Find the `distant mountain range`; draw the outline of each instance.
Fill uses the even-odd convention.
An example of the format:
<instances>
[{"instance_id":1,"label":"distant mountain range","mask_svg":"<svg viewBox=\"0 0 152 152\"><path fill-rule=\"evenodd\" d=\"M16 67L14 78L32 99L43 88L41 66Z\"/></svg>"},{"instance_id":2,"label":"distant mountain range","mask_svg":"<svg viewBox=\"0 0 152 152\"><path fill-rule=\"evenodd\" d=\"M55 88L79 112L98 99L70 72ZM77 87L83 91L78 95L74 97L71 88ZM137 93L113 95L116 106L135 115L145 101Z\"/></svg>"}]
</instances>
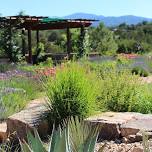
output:
<instances>
[{"instance_id":1,"label":"distant mountain range","mask_svg":"<svg viewBox=\"0 0 152 152\"><path fill-rule=\"evenodd\" d=\"M105 25L110 27L111 26L116 26L122 24L120 23L125 23L129 25L133 24L137 24L144 21L152 22L152 18L148 18L136 16L130 15L123 16L117 17L111 16L107 17L100 15L91 14L83 13L74 13L76 14L67 15L69 16L64 16L64 18L71 19L77 19L75 18L82 19L95 19L100 21L94 23L93 26L95 26L99 25L100 22L103 22Z\"/></svg>"}]
</instances>

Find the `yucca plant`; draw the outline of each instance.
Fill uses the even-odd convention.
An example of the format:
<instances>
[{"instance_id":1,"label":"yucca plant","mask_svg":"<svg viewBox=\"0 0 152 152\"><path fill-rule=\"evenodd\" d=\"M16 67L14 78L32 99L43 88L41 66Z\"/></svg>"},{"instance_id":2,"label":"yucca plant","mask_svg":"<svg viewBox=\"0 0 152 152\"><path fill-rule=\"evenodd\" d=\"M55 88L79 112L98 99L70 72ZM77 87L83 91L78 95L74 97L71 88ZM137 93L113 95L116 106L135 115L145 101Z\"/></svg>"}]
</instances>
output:
<instances>
[{"instance_id":1,"label":"yucca plant","mask_svg":"<svg viewBox=\"0 0 152 152\"><path fill-rule=\"evenodd\" d=\"M27 142L20 142L21 144L21 148L22 152L94 152L95 146L97 140L98 134L98 127L94 127L80 119L78 117L74 118L72 117L71 119L65 122L64 120L64 125L65 127L59 127L57 130L53 129L52 135L50 141L50 143L48 149L46 148L45 147L40 138L36 130L34 132L34 137L30 132L27 137L28 138ZM98 151L101 152L102 150L102 146L101 149Z\"/></svg>"}]
</instances>

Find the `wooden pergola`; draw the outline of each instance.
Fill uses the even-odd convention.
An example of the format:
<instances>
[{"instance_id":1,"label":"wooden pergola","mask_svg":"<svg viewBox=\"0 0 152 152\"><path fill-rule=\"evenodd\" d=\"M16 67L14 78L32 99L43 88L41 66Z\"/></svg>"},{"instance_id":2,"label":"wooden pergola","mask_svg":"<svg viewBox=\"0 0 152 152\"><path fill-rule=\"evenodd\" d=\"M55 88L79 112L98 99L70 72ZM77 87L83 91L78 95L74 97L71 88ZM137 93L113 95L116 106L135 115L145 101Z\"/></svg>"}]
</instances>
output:
<instances>
[{"instance_id":1,"label":"wooden pergola","mask_svg":"<svg viewBox=\"0 0 152 152\"><path fill-rule=\"evenodd\" d=\"M3 24L4 26L9 23L10 27L10 37L11 35L11 28L14 27L15 27L22 30L22 34L25 35L25 30L27 30L28 34L28 49L29 63L32 63L32 52L31 33L32 31L36 31L36 34L37 44L38 46L39 40L39 31L42 30L55 30L66 29L67 37L67 54L70 55L71 47L71 39L70 28L80 28L80 35L82 38L83 41L85 27L89 27L95 20L87 19L68 19L56 18L52 18L41 16L10 16L8 17L1 17L0 20L0 24ZM24 56L25 54L25 41L26 40L22 39L22 51Z\"/></svg>"}]
</instances>

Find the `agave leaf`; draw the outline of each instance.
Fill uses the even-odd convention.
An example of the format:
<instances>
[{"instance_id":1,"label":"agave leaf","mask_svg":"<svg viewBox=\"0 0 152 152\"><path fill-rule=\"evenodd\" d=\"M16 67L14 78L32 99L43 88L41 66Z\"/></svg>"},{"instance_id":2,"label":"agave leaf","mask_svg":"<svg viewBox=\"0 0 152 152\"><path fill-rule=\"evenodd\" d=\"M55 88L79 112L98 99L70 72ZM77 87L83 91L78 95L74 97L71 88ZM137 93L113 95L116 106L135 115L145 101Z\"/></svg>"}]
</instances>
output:
<instances>
[{"instance_id":1,"label":"agave leaf","mask_svg":"<svg viewBox=\"0 0 152 152\"><path fill-rule=\"evenodd\" d=\"M97 136L93 136L95 137L91 137L88 139L87 140L84 144L84 150L82 151L87 152L94 152L95 145L97 140Z\"/></svg>"},{"instance_id":2,"label":"agave leaf","mask_svg":"<svg viewBox=\"0 0 152 152\"><path fill-rule=\"evenodd\" d=\"M76 118L71 118L68 124L69 129L70 131L69 130L70 139L72 150L74 152L93 152L94 150L95 144L97 139L98 133L98 129L99 131L98 127L93 127L89 124L88 124L81 119L80 120L77 116Z\"/></svg>"},{"instance_id":3,"label":"agave leaf","mask_svg":"<svg viewBox=\"0 0 152 152\"><path fill-rule=\"evenodd\" d=\"M54 128L53 130L50 143L49 148L49 152L54 152L56 147L58 146L56 146L59 142L60 134L60 130L56 131Z\"/></svg>"},{"instance_id":4,"label":"agave leaf","mask_svg":"<svg viewBox=\"0 0 152 152\"><path fill-rule=\"evenodd\" d=\"M97 140L98 135L98 131L99 129L100 128L96 127L89 126L89 124L84 125L86 124L83 125L87 126L85 128L87 132L85 132L87 136L85 138L83 142L83 151L86 152L94 152L95 145Z\"/></svg>"},{"instance_id":5,"label":"agave leaf","mask_svg":"<svg viewBox=\"0 0 152 152\"><path fill-rule=\"evenodd\" d=\"M29 132L27 135L28 143L31 148L33 152L47 152L43 145L43 144L39 136L37 131L36 130L35 128L34 133L35 136L34 136Z\"/></svg>"},{"instance_id":6,"label":"agave leaf","mask_svg":"<svg viewBox=\"0 0 152 152\"><path fill-rule=\"evenodd\" d=\"M67 144L68 146L67 141L67 134L66 136L67 132L67 129L65 128L62 130L59 126L58 130L55 130L53 129L52 135L49 147L49 152L69 152L68 149Z\"/></svg>"},{"instance_id":7,"label":"agave leaf","mask_svg":"<svg viewBox=\"0 0 152 152\"><path fill-rule=\"evenodd\" d=\"M20 140L21 151L24 152L33 152L29 145L24 141L25 142L21 142Z\"/></svg>"}]
</instances>

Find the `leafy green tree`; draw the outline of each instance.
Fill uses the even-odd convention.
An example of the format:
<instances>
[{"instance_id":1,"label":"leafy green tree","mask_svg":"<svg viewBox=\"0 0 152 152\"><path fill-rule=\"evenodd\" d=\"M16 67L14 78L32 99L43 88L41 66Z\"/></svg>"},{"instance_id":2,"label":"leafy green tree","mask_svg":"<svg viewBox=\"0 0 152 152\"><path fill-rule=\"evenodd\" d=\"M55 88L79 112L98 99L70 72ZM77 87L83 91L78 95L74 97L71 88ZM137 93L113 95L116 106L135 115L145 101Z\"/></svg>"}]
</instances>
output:
<instances>
[{"instance_id":1,"label":"leafy green tree","mask_svg":"<svg viewBox=\"0 0 152 152\"><path fill-rule=\"evenodd\" d=\"M10 25L4 25L6 26L1 29L2 30L0 42L1 46L2 51L3 50L7 57L9 57L10 61L15 62L17 62L22 59L21 48L19 47L20 39L19 41L20 34L14 27L10 28Z\"/></svg>"},{"instance_id":2,"label":"leafy green tree","mask_svg":"<svg viewBox=\"0 0 152 152\"><path fill-rule=\"evenodd\" d=\"M107 28L101 23L97 28L92 28L90 32L90 44L92 51L94 51L98 52L102 54L108 55L115 54L117 50L117 45L114 39L114 36L112 31L111 31Z\"/></svg>"},{"instance_id":3,"label":"leafy green tree","mask_svg":"<svg viewBox=\"0 0 152 152\"><path fill-rule=\"evenodd\" d=\"M116 39L117 37L116 41L118 45L118 53L142 53L140 54L151 52L152 50L152 23L146 22L145 21L136 25L130 25L122 24L112 29L114 32Z\"/></svg>"}]
</instances>

